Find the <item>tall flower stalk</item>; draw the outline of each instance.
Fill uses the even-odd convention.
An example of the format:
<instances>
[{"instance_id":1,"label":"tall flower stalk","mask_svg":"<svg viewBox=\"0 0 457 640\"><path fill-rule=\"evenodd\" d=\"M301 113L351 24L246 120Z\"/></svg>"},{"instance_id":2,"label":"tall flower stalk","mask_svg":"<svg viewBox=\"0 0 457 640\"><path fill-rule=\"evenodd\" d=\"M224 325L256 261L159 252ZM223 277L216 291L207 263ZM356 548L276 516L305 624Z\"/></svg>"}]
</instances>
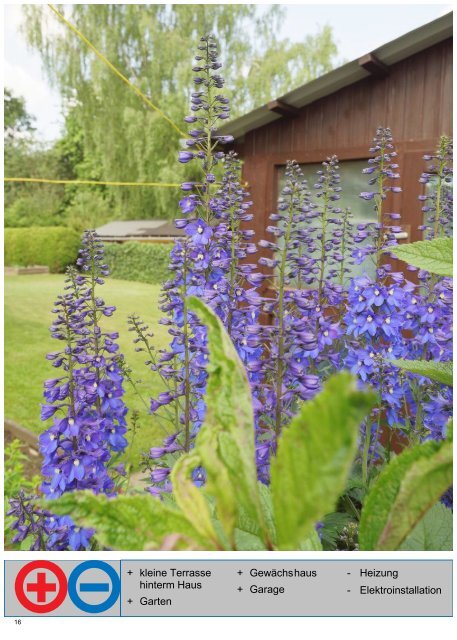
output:
<instances>
[{"instance_id":1,"label":"tall flower stalk","mask_svg":"<svg viewBox=\"0 0 457 640\"><path fill-rule=\"evenodd\" d=\"M353 255L357 264L364 264L366 260L373 261L376 269L374 279L365 274L351 280L348 293L347 312L344 319L348 336L354 336L348 342L346 365L363 379L378 388L380 393L380 402L362 427L361 464L363 481L368 483L369 467L379 454L380 437L385 419L390 426L397 428L407 423L403 408L413 402L409 388L403 377L399 377L398 370L388 364L389 359L405 356L406 343L403 333L405 299L414 286L399 272L393 272L389 264L384 264L383 255L385 249L396 244L396 233L402 229L398 226L399 214L385 211L385 202L389 193L395 194L401 192L401 187L396 184L400 176L390 129L379 127L370 150L374 157L368 160L369 165L362 173L369 175L369 184L374 190L360 193L360 198L373 203L376 221L372 223L361 223L357 225L357 233L354 239L361 247L354 250Z\"/></svg>"},{"instance_id":2,"label":"tall flower stalk","mask_svg":"<svg viewBox=\"0 0 457 640\"><path fill-rule=\"evenodd\" d=\"M63 492L84 489L115 495L115 477L120 473L121 466L114 468L114 462L127 446L125 417L127 410L123 402L122 373L116 340L119 334L104 331L100 321L103 316L111 316L115 309L98 296L98 286L102 285L109 270L104 263L103 247L93 231L86 231L77 262L80 271L69 267L65 281L65 293L57 298L53 312L56 316L51 328L51 336L62 343L62 350L48 354L47 358L56 369L61 369L61 376L45 381L44 396L46 403L42 405L41 420L53 419L52 425L40 435L39 442L43 460L42 471L44 478L41 489L47 498L58 498ZM80 550L89 548L94 530L77 527L69 516L58 516L36 505L36 496L26 496L23 492L11 499L8 515L16 516L11 528L17 532L12 542L30 541L30 550Z\"/></svg>"},{"instance_id":3,"label":"tall flower stalk","mask_svg":"<svg viewBox=\"0 0 457 640\"><path fill-rule=\"evenodd\" d=\"M63 343L63 350L47 355L54 367L63 369L60 377L46 381L44 395L47 403L42 406L42 420L53 418L53 424L40 437L40 450L44 457L42 471L45 478L41 488L45 495L51 498L60 496L63 492L79 489L90 489L96 493L114 493L114 484L110 471L110 464L126 447L126 408L122 398L124 392L122 385L123 377L118 362L117 333L103 331L100 321L103 316L112 316L115 307L107 306L96 290L108 273L107 267L103 262L103 248L93 231L85 233L78 261L79 272L72 268L68 269L65 287L67 293L58 297L54 311L56 318L51 328L51 336Z\"/></svg>"},{"instance_id":4,"label":"tall flower stalk","mask_svg":"<svg viewBox=\"0 0 457 640\"><path fill-rule=\"evenodd\" d=\"M273 224L266 228L273 237L271 241L260 241L259 245L274 254L272 258L263 257L259 258L259 265L275 272L271 292L264 297L263 310L272 317L272 323L257 329L263 337L265 349L262 365L263 372L262 389L262 427L266 432L262 439L268 442L268 430L270 434L270 450L274 453L278 439L284 426L295 412L298 402L312 397L319 387L319 378L307 370L306 363L308 355L317 348L315 336L308 330L306 323L300 316L310 304L306 290L293 288L295 280L308 277L309 260L303 257L299 249L303 239L303 223L310 206L308 186L298 165L294 162L289 162L286 169L286 180L278 205L278 212L269 216Z\"/></svg>"},{"instance_id":5,"label":"tall flower stalk","mask_svg":"<svg viewBox=\"0 0 457 640\"><path fill-rule=\"evenodd\" d=\"M176 242L170 257L170 269L174 277L164 285L160 308L166 316L160 321L167 326L172 339L170 349L157 353L150 366L159 373L167 389L151 402L151 412L163 414L164 407L175 420L163 446L153 448L150 453L152 482L150 490L154 495L171 490L168 476L176 456L190 449L204 418L207 354L205 329L188 309L186 300L189 295L201 297L215 310L227 328L244 362L257 353L258 341L252 336L246 339L244 327L255 322L259 313L255 287L247 291L244 286L255 266L239 262L257 249L251 241L253 233L242 226L253 217L248 211L247 195L240 183L241 166L234 153L224 155L219 146L229 142L234 138L217 134L217 122L228 117L229 109L228 99L219 92L223 85L223 80L217 72L221 65L217 59L217 48L213 38L209 36L202 38L196 61L194 81L198 89L191 96L191 114L184 119L193 126L189 131L190 137L186 142L186 149L179 153L179 161L183 163L196 162L199 166L202 178L197 182L187 182L182 185L185 196L178 202L183 216L176 221L177 227L184 230L185 238ZM223 176L220 182L215 177L221 163Z\"/></svg>"}]
</instances>

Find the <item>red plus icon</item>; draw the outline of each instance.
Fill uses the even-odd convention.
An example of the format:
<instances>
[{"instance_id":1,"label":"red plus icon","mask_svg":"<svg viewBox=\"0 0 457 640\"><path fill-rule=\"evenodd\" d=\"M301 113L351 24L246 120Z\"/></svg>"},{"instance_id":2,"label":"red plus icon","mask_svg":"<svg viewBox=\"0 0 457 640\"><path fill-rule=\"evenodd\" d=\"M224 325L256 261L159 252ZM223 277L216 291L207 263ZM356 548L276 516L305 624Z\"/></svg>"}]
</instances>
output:
<instances>
[{"instance_id":1,"label":"red plus icon","mask_svg":"<svg viewBox=\"0 0 457 640\"><path fill-rule=\"evenodd\" d=\"M44 561L34 561L26 564L18 573L15 582L15 592L18 600L24 608L35 613L48 613L54 610L60 606L64 600L67 594L67 579L61 568L56 564L52 562L43 560ZM37 571L35 581L26 582L26 579L35 571ZM28 593L36 593L36 602L32 600L28 597Z\"/></svg>"},{"instance_id":2,"label":"red plus icon","mask_svg":"<svg viewBox=\"0 0 457 640\"><path fill-rule=\"evenodd\" d=\"M37 602L42 603L46 602L47 598L47 592L56 592L57 588L57 584L55 582L51 583L46 583L46 574L43 572L38 572L37 577L37 583L28 583L26 586L26 591L31 592L37 592Z\"/></svg>"}]
</instances>

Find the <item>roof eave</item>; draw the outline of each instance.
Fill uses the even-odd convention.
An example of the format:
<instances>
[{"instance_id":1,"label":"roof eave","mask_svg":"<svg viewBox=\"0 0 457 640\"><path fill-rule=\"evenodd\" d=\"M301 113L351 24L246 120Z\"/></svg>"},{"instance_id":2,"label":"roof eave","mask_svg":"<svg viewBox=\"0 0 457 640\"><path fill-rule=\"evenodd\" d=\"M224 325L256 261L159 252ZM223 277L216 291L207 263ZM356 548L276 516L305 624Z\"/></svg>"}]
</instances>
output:
<instances>
[{"instance_id":1,"label":"roof eave","mask_svg":"<svg viewBox=\"0 0 457 640\"><path fill-rule=\"evenodd\" d=\"M394 64L434 45L452 36L453 31L452 12L443 16L375 49L370 53L387 66ZM345 64L314 80L293 90L283 96L277 98L277 100L297 108L301 108L340 89L370 76L370 73L361 67L357 59ZM269 109L266 104L234 120L223 125L220 129L221 134L231 134L236 139L240 139L248 132L263 126L283 117Z\"/></svg>"}]
</instances>

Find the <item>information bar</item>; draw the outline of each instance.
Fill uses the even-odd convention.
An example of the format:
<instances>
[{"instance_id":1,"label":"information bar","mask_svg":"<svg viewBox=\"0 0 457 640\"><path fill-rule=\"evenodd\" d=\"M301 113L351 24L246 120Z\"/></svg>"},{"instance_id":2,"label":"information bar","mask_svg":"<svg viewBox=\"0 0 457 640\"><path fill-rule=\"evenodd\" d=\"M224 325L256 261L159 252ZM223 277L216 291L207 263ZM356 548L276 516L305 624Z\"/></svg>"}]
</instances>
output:
<instances>
[{"instance_id":1,"label":"information bar","mask_svg":"<svg viewBox=\"0 0 457 640\"><path fill-rule=\"evenodd\" d=\"M97 615L131 617L208 617L273 616L277 617L338 616L452 616L452 560L336 560L282 559L262 560L253 558L220 560L177 560L63 561L41 562L5 561L5 615L17 617L34 615L67 616L84 616Z\"/></svg>"}]
</instances>

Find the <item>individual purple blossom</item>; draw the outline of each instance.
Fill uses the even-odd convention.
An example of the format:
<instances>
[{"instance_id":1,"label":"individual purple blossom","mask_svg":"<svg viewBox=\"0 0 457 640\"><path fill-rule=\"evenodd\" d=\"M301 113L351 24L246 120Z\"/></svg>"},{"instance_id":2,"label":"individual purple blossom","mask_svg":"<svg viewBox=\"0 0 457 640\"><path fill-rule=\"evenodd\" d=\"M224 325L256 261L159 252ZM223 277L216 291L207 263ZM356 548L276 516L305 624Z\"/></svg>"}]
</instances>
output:
<instances>
[{"instance_id":1,"label":"individual purple blossom","mask_svg":"<svg viewBox=\"0 0 457 640\"><path fill-rule=\"evenodd\" d=\"M194 153L186 151L180 151L179 154L179 162L184 164L189 162L194 159L195 155Z\"/></svg>"},{"instance_id":2,"label":"individual purple blossom","mask_svg":"<svg viewBox=\"0 0 457 640\"><path fill-rule=\"evenodd\" d=\"M191 195L185 197L179 201L179 205L181 210L184 214L189 214L194 211L198 204L198 200L195 195Z\"/></svg>"},{"instance_id":3,"label":"individual purple blossom","mask_svg":"<svg viewBox=\"0 0 457 640\"><path fill-rule=\"evenodd\" d=\"M208 244L213 234L213 231L210 225L207 225L200 217L188 224L185 228L185 233L192 238L192 241L195 246L204 245Z\"/></svg>"}]
</instances>

